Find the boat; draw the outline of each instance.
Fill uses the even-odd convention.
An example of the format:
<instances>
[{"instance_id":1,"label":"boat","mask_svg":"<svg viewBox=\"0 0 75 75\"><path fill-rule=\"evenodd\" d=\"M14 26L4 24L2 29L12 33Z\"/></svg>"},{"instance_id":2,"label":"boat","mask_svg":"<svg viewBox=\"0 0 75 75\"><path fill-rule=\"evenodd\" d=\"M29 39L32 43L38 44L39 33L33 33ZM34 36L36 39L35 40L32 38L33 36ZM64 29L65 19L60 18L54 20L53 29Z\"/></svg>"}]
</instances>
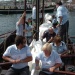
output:
<instances>
[{"instance_id":1,"label":"boat","mask_svg":"<svg viewBox=\"0 0 75 75\"><path fill-rule=\"evenodd\" d=\"M60 56L63 58L68 58L69 61L67 61L72 63L67 65L66 66L65 64L64 69L59 69L59 71L55 70L54 72L59 74L60 75L75 75L75 71L74 73L75 68L73 71L73 67L75 67L75 44L71 42L71 40L69 39L73 38L71 39L75 38L74 35L73 37L69 37L67 45L68 49L69 49L69 53L66 55ZM2 71L5 70L5 73L8 69L12 64L12 63L4 61L2 58L2 55L4 51L5 51L8 46L14 44L14 42L16 35L16 31L12 31L11 33L7 33L0 36L0 38L2 38L6 36L6 40L4 40L4 41L0 43L0 71L2 75ZM35 75L36 72L34 67L35 67L34 61L32 61L30 65L29 63L30 67L32 64L34 66L32 70L31 71L31 75ZM37 46L37 43L40 47L41 46L41 42L40 41L35 41ZM67 67L71 68L72 69L67 69ZM34 52L36 52L35 55L37 52L37 50ZM39 38L35 39L37 40ZM40 50L41 49L38 50L39 52ZM38 30L38 29L37 28L37 30ZM8 34L9 34L9 35L8 36ZM34 55L34 54L33 53L33 55ZM35 57L34 58L35 60ZM35 71L35 72L34 73L34 71ZM4 72L3 71L3 73L4 73Z\"/></svg>"}]
</instances>

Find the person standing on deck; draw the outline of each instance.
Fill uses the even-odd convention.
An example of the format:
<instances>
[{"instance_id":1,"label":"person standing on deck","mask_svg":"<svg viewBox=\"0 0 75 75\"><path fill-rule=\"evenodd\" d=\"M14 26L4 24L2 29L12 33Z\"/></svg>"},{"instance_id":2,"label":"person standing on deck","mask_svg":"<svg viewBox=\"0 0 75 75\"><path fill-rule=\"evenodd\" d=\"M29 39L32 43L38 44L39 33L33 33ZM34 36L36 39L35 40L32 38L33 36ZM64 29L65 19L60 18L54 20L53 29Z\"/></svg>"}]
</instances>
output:
<instances>
[{"instance_id":1,"label":"person standing on deck","mask_svg":"<svg viewBox=\"0 0 75 75\"><path fill-rule=\"evenodd\" d=\"M16 24L16 36L23 36L23 32L26 34L24 35L27 39L27 41L29 37L32 36L32 32L30 31L32 31L32 27L27 23L29 22L31 21L29 19L28 22L25 21L25 24L24 23L24 18L26 15L26 13L24 12ZM24 24L25 26L25 29L23 29L23 28ZM28 40L27 43L28 44L29 44Z\"/></svg>"},{"instance_id":2,"label":"person standing on deck","mask_svg":"<svg viewBox=\"0 0 75 75\"><path fill-rule=\"evenodd\" d=\"M32 20L35 24L36 22L36 5L33 5L32 12Z\"/></svg>"},{"instance_id":3,"label":"person standing on deck","mask_svg":"<svg viewBox=\"0 0 75 75\"><path fill-rule=\"evenodd\" d=\"M27 43L29 46L30 42L31 44L32 38L33 27L30 22L31 22L31 19L29 17L28 20L26 23L24 31L25 31L25 36L27 39Z\"/></svg>"},{"instance_id":4,"label":"person standing on deck","mask_svg":"<svg viewBox=\"0 0 75 75\"><path fill-rule=\"evenodd\" d=\"M36 22L36 5L34 3L32 10L32 20L35 25ZM41 8L40 6L39 13L39 20L41 24L42 17Z\"/></svg>"},{"instance_id":5,"label":"person standing on deck","mask_svg":"<svg viewBox=\"0 0 75 75\"><path fill-rule=\"evenodd\" d=\"M56 2L57 13L56 14L58 23L57 27L59 27L59 35L60 35L62 40L66 42L68 36L68 32L69 24L68 12L67 8L63 5L61 1L57 1L59 2Z\"/></svg>"},{"instance_id":6,"label":"person standing on deck","mask_svg":"<svg viewBox=\"0 0 75 75\"><path fill-rule=\"evenodd\" d=\"M12 65L6 73L5 75L30 75L29 69L28 62L32 61L32 56L30 50L30 49L26 44L26 40L24 36L17 36L15 39L15 44L12 45L8 47L4 53L2 58L7 61L8 61L12 63Z\"/></svg>"},{"instance_id":7,"label":"person standing on deck","mask_svg":"<svg viewBox=\"0 0 75 75\"><path fill-rule=\"evenodd\" d=\"M24 22L24 18L26 15L26 13L24 12L16 24L16 35L19 36L23 36L23 28Z\"/></svg>"}]
</instances>

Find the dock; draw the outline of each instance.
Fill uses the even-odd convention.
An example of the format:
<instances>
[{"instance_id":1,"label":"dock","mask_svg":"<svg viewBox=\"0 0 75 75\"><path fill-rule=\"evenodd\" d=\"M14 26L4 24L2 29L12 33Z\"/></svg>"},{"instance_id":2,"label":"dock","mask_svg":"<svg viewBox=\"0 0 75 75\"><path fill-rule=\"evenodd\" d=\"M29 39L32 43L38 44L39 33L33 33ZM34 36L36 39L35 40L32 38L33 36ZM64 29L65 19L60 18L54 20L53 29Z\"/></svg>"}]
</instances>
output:
<instances>
[{"instance_id":1,"label":"dock","mask_svg":"<svg viewBox=\"0 0 75 75\"><path fill-rule=\"evenodd\" d=\"M0 9L0 14L19 14L24 12L24 9ZM44 10L45 14L47 12L53 12L54 11L54 7L50 7L52 8L45 8ZM30 9L26 10L26 13L31 13L32 11L33 10Z\"/></svg>"}]
</instances>

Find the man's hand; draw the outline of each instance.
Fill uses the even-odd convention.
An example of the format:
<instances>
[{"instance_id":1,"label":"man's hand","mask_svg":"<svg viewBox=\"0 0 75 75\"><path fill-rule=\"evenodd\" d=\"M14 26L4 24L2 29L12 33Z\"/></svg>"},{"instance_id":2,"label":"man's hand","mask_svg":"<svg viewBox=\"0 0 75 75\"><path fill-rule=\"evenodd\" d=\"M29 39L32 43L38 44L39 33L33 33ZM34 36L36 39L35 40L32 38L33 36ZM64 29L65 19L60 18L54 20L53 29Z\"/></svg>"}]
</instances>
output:
<instances>
[{"instance_id":1,"label":"man's hand","mask_svg":"<svg viewBox=\"0 0 75 75\"><path fill-rule=\"evenodd\" d=\"M41 68L38 66L36 66L35 69L38 70Z\"/></svg>"},{"instance_id":2,"label":"man's hand","mask_svg":"<svg viewBox=\"0 0 75 75\"><path fill-rule=\"evenodd\" d=\"M59 27L61 25L59 24L55 27Z\"/></svg>"},{"instance_id":3,"label":"man's hand","mask_svg":"<svg viewBox=\"0 0 75 75\"><path fill-rule=\"evenodd\" d=\"M26 16L26 12L24 10L24 14L23 12L22 17L25 17Z\"/></svg>"},{"instance_id":4,"label":"man's hand","mask_svg":"<svg viewBox=\"0 0 75 75\"><path fill-rule=\"evenodd\" d=\"M55 67L52 67L48 69L50 70L48 71L53 72L55 69Z\"/></svg>"},{"instance_id":5,"label":"man's hand","mask_svg":"<svg viewBox=\"0 0 75 75\"><path fill-rule=\"evenodd\" d=\"M14 61L16 61L16 63L21 63L21 61L22 60L18 59Z\"/></svg>"},{"instance_id":6,"label":"man's hand","mask_svg":"<svg viewBox=\"0 0 75 75\"><path fill-rule=\"evenodd\" d=\"M16 60L11 59L10 61L12 64L16 64Z\"/></svg>"}]
</instances>

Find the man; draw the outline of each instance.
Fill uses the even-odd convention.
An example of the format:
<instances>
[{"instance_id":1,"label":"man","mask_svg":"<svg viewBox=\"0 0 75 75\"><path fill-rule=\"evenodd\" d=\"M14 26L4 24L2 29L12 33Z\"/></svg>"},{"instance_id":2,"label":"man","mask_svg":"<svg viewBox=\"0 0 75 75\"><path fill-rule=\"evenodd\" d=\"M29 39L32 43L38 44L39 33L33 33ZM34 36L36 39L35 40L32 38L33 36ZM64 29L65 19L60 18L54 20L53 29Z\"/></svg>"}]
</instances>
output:
<instances>
[{"instance_id":1,"label":"man","mask_svg":"<svg viewBox=\"0 0 75 75\"><path fill-rule=\"evenodd\" d=\"M57 27L59 27L59 35L60 35L62 40L66 42L66 40L68 36L68 31L69 25L68 12L67 8L63 6L62 2L60 1L59 0L56 4L57 12L56 14L58 23Z\"/></svg>"},{"instance_id":2,"label":"man","mask_svg":"<svg viewBox=\"0 0 75 75\"><path fill-rule=\"evenodd\" d=\"M3 55L3 59L12 63L12 65L8 71L7 71L6 75L29 75L29 71L28 62L29 62L33 59L32 58L29 47L26 45L26 41L25 37L21 36L17 36L15 40L15 44L12 45L7 48Z\"/></svg>"},{"instance_id":3,"label":"man","mask_svg":"<svg viewBox=\"0 0 75 75\"><path fill-rule=\"evenodd\" d=\"M16 24L16 35L19 36L23 36L23 28L24 22L24 18L26 15L26 13L24 12Z\"/></svg>"},{"instance_id":4,"label":"man","mask_svg":"<svg viewBox=\"0 0 75 75\"><path fill-rule=\"evenodd\" d=\"M49 29L45 31L42 37L42 41L45 37L46 38L46 42L50 43L54 41L53 40L56 34L51 26Z\"/></svg>"}]
</instances>

